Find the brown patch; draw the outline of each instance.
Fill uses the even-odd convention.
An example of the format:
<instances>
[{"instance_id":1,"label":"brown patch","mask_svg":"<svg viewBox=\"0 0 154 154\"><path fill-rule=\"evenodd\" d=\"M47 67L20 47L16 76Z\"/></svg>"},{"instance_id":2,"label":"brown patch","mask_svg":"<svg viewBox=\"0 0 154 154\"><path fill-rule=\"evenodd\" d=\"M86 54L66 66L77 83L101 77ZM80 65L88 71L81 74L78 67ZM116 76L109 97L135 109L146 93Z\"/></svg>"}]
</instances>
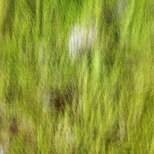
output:
<instances>
[{"instance_id":1,"label":"brown patch","mask_svg":"<svg viewBox=\"0 0 154 154\"><path fill-rule=\"evenodd\" d=\"M72 92L69 88L69 91L67 88L67 91L65 91L55 90L51 92L51 103L53 104L57 111L63 110L61 111L63 111L66 105L66 103L69 104L71 104L72 98Z\"/></svg>"},{"instance_id":2,"label":"brown patch","mask_svg":"<svg viewBox=\"0 0 154 154\"><path fill-rule=\"evenodd\" d=\"M18 123L16 118L12 118L10 125L10 132L12 135L16 135L18 132Z\"/></svg>"}]
</instances>

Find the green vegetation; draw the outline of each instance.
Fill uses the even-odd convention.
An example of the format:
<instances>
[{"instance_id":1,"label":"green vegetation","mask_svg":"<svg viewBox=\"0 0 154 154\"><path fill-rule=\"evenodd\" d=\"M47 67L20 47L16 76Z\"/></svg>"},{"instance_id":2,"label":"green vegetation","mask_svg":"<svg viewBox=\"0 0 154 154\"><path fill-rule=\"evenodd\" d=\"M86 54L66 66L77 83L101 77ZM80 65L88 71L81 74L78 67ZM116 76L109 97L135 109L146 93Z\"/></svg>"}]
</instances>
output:
<instances>
[{"instance_id":1,"label":"green vegetation","mask_svg":"<svg viewBox=\"0 0 154 154\"><path fill-rule=\"evenodd\" d=\"M125 8L119 11L117 11L117 0L0 0L0 147L7 153L16 154L20 154L24 153L28 154L35 153L46 154L51 153L56 154L73 153L80 154L89 153L93 154L97 153L108 154L123 154L127 153L134 154L154 154L154 49L154 0L130 0ZM73 24L84 21L88 23L91 18L95 21L97 32L97 38L92 49L89 57L85 55L81 58L73 60L69 57L68 44L69 34Z\"/></svg>"}]
</instances>

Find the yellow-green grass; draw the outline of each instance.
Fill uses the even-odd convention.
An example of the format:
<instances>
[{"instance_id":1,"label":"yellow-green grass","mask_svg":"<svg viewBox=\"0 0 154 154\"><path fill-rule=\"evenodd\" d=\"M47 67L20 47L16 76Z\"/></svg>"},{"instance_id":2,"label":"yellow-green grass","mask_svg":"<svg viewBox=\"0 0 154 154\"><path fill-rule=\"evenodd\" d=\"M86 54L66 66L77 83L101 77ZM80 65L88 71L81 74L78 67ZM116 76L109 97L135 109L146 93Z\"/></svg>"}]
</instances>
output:
<instances>
[{"instance_id":1,"label":"yellow-green grass","mask_svg":"<svg viewBox=\"0 0 154 154\"><path fill-rule=\"evenodd\" d=\"M127 6L122 10L122 14L118 15L117 4L117 0L13 0L0 0L0 148L6 153L17 154L28 153L26 154L37 153L46 154L51 153L55 154L72 153L82 154L86 153L119 154L127 153L134 154L154 154L154 49L154 4L153 0L129 0ZM68 46L69 34L73 25L84 21L88 23L91 18L95 21L97 33L97 38L90 52L90 57L85 55L81 58L71 59L69 55Z\"/></svg>"}]
</instances>

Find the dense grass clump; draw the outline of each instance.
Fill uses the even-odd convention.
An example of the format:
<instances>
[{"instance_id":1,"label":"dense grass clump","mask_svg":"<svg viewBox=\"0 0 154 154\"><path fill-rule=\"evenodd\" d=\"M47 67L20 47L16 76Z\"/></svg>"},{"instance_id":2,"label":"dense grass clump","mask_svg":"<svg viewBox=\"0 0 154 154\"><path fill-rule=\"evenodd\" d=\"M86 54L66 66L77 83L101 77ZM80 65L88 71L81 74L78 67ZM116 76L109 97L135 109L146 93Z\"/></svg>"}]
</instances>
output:
<instances>
[{"instance_id":1,"label":"dense grass clump","mask_svg":"<svg viewBox=\"0 0 154 154\"><path fill-rule=\"evenodd\" d=\"M154 154L154 48L154 4L153 0L0 0L0 153L20 154L24 153L29 154L34 153L49 154L73 153L82 154L86 153L119 154L127 153L136 154ZM79 26L79 32L73 34L72 38L77 37L69 49L69 42L72 30L75 25ZM72 49L72 45L75 52L84 53L80 55L76 54L73 58L69 54ZM94 27L89 31L91 25ZM84 29L80 34L80 29ZM79 43L75 46L74 47L74 43ZM79 47L82 43L83 47Z\"/></svg>"}]
</instances>

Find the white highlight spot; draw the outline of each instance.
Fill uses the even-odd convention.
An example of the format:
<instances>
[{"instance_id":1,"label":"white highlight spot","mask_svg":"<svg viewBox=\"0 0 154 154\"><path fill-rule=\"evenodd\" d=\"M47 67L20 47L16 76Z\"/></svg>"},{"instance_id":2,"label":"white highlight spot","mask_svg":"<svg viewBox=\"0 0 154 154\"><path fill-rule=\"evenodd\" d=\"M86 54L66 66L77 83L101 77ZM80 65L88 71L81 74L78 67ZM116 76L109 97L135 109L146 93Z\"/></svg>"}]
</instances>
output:
<instances>
[{"instance_id":1,"label":"white highlight spot","mask_svg":"<svg viewBox=\"0 0 154 154\"><path fill-rule=\"evenodd\" d=\"M95 37L95 29L94 25L90 23L91 24L87 27L85 27L81 25L75 24L73 27L69 36L69 55L73 58L77 57L78 56L82 56L84 52L91 49L94 43Z\"/></svg>"},{"instance_id":2,"label":"white highlight spot","mask_svg":"<svg viewBox=\"0 0 154 154\"><path fill-rule=\"evenodd\" d=\"M0 154L4 154L4 150L2 146L0 144Z\"/></svg>"}]
</instances>

